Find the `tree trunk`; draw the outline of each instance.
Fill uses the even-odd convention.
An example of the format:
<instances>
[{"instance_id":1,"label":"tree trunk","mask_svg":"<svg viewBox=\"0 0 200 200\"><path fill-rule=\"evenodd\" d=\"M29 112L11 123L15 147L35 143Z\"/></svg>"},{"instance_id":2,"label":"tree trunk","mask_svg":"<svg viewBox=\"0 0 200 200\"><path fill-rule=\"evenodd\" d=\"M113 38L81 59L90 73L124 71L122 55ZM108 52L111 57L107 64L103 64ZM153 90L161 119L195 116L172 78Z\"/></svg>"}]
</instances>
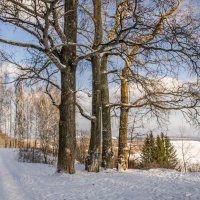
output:
<instances>
[{"instance_id":1,"label":"tree trunk","mask_svg":"<svg viewBox=\"0 0 200 200\"><path fill-rule=\"evenodd\" d=\"M16 133L16 134L18 138L19 144L18 142L19 146L17 147L22 148L23 148L22 141L24 137L25 126L24 123L24 103L23 90L23 86L21 82L16 86L16 131L15 129Z\"/></svg>"},{"instance_id":2,"label":"tree trunk","mask_svg":"<svg viewBox=\"0 0 200 200\"><path fill-rule=\"evenodd\" d=\"M122 71L121 84L121 103L120 118L119 137L118 159L118 170L124 170L128 169L128 148L127 144L128 134L128 116L129 108L126 106L129 102L129 98L128 100L129 94L129 85L128 81L129 73L129 69L132 64L136 54L140 47L141 46L135 46L127 58L126 64L123 69Z\"/></svg>"},{"instance_id":3,"label":"tree trunk","mask_svg":"<svg viewBox=\"0 0 200 200\"><path fill-rule=\"evenodd\" d=\"M76 87L76 66L74 62L76 58L76 45L65 45L62 49L60 58L61 62L67 67L61 71L61 98L60 111L59 134L59 140L58 159L57 168L58 172L63 171L71 174L75 173L75 169L74 165L75 161L76 141L76 136L75 113L75 103L76 99L75 95ZM68 42L77 43L77 0L65 0L65 6L64 27L64 33Z\"/></svg>"},{"instance_id":4,"label":"tree trunk","mask_svg":"<svg viewBox=\"0 0 200 200\"><path fill-rule=\"evenodd\" d=\"M75 88L76 90L75 81L75 76L76 70L72 67L71 69L67 68L66 72L61 72L61 98L60 111L59 132L59 142L58 157L58 161L57 168L58 172L63 171L71 174L75 173L74 163L75 161L76 139L75 115Z\"/></svg>"},{"instance_id":5,"label":"tree trunk","mask_svg":"<svg viewBox=\"0 0 200 200\"><path fill-rule=\"evenodd\" d=\"M92 89L93 89L92 94L92 116L95 116L95 120L91 120L91 132L90 143L87 160L86 165L86 169L90 172L99 172L101 153L101 94L100 75L101 75L100 68L100 60L99 56L94 56L92 59L93 78L93 82Z\"/></svg>"},{"instance_id":6,"label":"tree trunk","mask_svg":"<svg viewBox=\"0 0 200 200\"><path fill-rule=\"evenodd\" d=\"M105 55L102 57L101 64L101 90L102 110L102 167L107 168L113 168L114 166L113 152L112 143L111 121L110 116L109 97L109 92L107 76L107 55Z\"/></svg>"},{"instance_id":7,"label":"tree trunk","mask_svg":"<svg viewBox=\"0 0 200 200\"><path fill-rule=\"evenodd\" d=\"M118 169L119 171L128 169L128 149L127 145L128 129L128 113L129 109L125 106L123 104L128 104L128 86L129 88L128 79L129 69L127 65L122 71L121 86L121 99L122 107L121 105L120 115L120 119L119 136L119 140L118 159Z\"/></svg>"},{"instance_id":8,"label":"tree trunk","mask_svg":"<svg viewBox=\"0 0 200 200\"><path fill-rule=\"evenodd\" d=\"M92 117L93 115L96 119L91 121L91 133L90 144L88 153L88 157L86 159L86 169L90 172L98 172L99 170L101 158L100 153L101 155L101 59L100 55L93 55L91 59L93 77L92 88ZM94 50L97 49L98 45L100 45L102 41L102 29L101 8L101 0L93 0L94 12L95 34L94 42L93 47Z\"/></svg>"}]
</instances>

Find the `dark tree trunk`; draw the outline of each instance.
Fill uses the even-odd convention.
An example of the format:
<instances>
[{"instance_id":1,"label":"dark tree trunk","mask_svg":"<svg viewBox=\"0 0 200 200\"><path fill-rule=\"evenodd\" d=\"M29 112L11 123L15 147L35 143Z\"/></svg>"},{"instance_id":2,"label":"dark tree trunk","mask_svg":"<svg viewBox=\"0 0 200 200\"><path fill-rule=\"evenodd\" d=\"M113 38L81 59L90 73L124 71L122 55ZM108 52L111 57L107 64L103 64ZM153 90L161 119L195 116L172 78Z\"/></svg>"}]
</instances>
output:
<instances>
[{"instance_id":1,"label":"dark tree trunk","mask_svg":"<svg viewBox=\"0 0 200 200\"><path fill-rule=\"evenodd\" d=\"M100 67L100 60L99 56L93 56L92 59L93 78L93 82L92 89L93 87L92 96L92 116L95 116L95 119L91 121L91 134L90 143L87 160L86 165L86 169L90 172L97 172L99 171L101 154L101 89L100 78L101 74Z\"/></svg>"},{"instance_id":2,"label":"dark tree trunk","mask_svg":"<svg viewBox=\"0 0 200 200\"><path fill-rule=\"evenodd\" d=\"M76 45L65 45L62 49L60 58L61 62L67 67L61 71L61 98L60 111L59 134L59 140L58 159L57 168L58 172L63 171L71 174L75 173L74 162L75 164L76 142L76 136L75 113L75 104L76 98L75 94L76 88L76 66L74 62L76 58ZM76 43L77 39L77 0L65 0L65 13L64 20L64 33L68 42Z\"/></svg>"},{"instance_id":3,"label":"dark tree trunk","mask_svg":"<svg viewBox=\"0 0 200 200\"><path fill-rule=\"evenodd\" d=\"M111 123L110 115L109 98L109 92L107 76L107 55L105 55L102 57L101 64L101 90L102 110L102 167L107 168L113 168L114 166L113 152L112 143Z\"/></svg>"},{"instance_id":4,"label":"dark tree trunk","mask_svg":"<svg viewBox=\"0 0 200 200\"><path fill-rule=\"evenodd\" d=\"M91 59L93 77L92 88L92 114L94 118L95 116L95 120L92 120L91 125L91 133L90 144L88 154L88 156L86 160L86 170L90 171L91 172L98 172L99 170L101 159L101 106L101 59L100 55L93 55ZM102 29L101 8L101 0L93 0L94 12L95 31L95 35L93 47L94 50L97 49L98 45L100 45L102 41Z\"/></svg>"},{"instance_id":5,"label":"dark tree trunk","mask_svg":"<svg viewBox=\"0 0 200 200\"><path fill-rule=\"evenodd\" d=\"M59 140L58 161L58 165L57 167L58 171L63 171L71 174L75 173L74 164L75 158L76 142L76 138L75 117L75 88L76 90L75 83L75 68L69 69L65 72L61 72L61 86L62 90L61 95L60 114L59 131Z\"/></svg>"}]
</instances>

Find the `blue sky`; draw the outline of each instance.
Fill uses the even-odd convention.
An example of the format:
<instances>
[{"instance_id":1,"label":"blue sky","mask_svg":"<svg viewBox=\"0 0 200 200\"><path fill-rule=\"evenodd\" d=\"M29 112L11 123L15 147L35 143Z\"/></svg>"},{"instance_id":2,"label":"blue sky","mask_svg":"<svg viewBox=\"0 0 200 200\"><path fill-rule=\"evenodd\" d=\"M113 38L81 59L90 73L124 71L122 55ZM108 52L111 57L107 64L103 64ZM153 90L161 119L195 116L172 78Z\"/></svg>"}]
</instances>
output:
<instances>
[{"instance_id":1,"label":"blue sky","mask_svg":"<svg viewBox=\"0 0 200 200\"><path fill-rule=\"evenodd\" d=\"M0 22L0 37L5 38L9 40L12 40L21 42L25 42L30 40L30 37L26 36L28 35L23 32L25 31L21 31L20 29L13 28L15 27L8 25L3 24L5 23ZM9 46L4 44L0 44L0 48L3 48L5 51L5 48L8 49L9 52L12 51L18 61L24 58L25 53L26 53L24 48L14 47Z\"/></svg>"},{"instance_id":2,"label":"blue sky","mask_svg":"<svg viewBox=\"0 0 200 200\"><path fill-rule=\"evenodd\" d=\"M185 134L193 135L197 135L197 131L193 128L188 125L185 120L180 114L174 113L170 118L169 127L168 131L169 135L178 135L180 134L180 130L181 128L185 130ZM22 31L11 26L7 25L5 25L0 22L0 37L22 42L33 41L33 38L26 34ZM88 87L90 84L89 88L91 88L91 68L92 67L88 66L86 71L82 74L80 79L78 79L77 84L78 88L82 89ZM15 58L19 61L26 57L26 51L22 48L11 47L13 48L8 47L8 45L4 45L0 44L0 48L6 49L5 48L5 47L9 50L7 51L12 51ZM90 129L90 122L84 119L78 117L78 126L80 130L83 127L88 130ZM117 136L118 134L118 122L117 124L115 119L112 126L114 135ZM189 2L193 2L195 6L199 7L200 5L200 0L193 0ZM155 125L154 121L151 123L147 122L149 129L154 129ZM188 79L188 74L182 73L181 78L184 79Z\"/></svg>"}]
</instances>

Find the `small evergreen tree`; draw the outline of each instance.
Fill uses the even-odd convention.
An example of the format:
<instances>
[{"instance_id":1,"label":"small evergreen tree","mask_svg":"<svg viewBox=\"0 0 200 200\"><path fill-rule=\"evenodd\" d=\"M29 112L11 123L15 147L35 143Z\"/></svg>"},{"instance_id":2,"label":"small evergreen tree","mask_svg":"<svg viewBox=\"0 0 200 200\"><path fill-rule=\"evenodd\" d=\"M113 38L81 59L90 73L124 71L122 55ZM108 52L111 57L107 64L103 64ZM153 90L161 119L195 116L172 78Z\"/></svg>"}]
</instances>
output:
<instances>
[{"instance_id":1,"label":"small evergreen tree","mask_svg":"<svg viewBox=\"0 0 200 200\"><path fill-rule=\"evenodd\" d=\"M156 162L159 167L163 167L166 159L165 156L166 158L165 152L165 148L164 135L162 132L160 136L159 134L156 139L156 149L155 156Z\"/></svg>"},{"instance_id":2,"label":"small evergreen tree","mask_svg":"<svg viewBox=\"0 0 200 200\"><path fill-rule=\"evenodd\" d=\"M150 132L149 136L149 140L150 148L149 146L150 150L150 162L153 163L155 162L156 155L156 151L155 140L152 132Z\"/></svg>"},{"instance_id":3,"label":"small evergreen tree","mask_svg":"<svg viewBox=\"0 0 200 200\"><path fill-rule=\"evenodd\" d=\"M156 141L153 136L152 131L145 139L144 145L142 149L141 159L142 161L143 166L147 168L153 167L168 168L175 168L175 167L177 163L176 152L173 146L170 141L168 136L162 133L156 137Z\"/></svg>"},{"instance_id":4,"label":"small evergreen tree","mask_svg":"<svg viewBox=\"0 0 200 200\"><path fill-rule=\"evenodd\" d=\"M171 143L168 136L165 135L165 144L166 158L167 158L166 161L166 166L164 167L169 168L175 168L177 164L177 158L176 151L174 147Z\"/></svg>"},{"instance_id":5,"label":"small evergreen tree","mask_svg":"<svg viewBox=\"0 0 200 200\"><path fill-rule=\"evenodd\" d=\"M149 165L150 161L150 141L148 133L147 136L146 136L142 150L141 159L144 166L145 166Z\"/></svg>"},{"instance_id":6,"label":"small evergreen tree","mask_svg":"<svg viewBox=\"0 0 200 200\"><path fill-rule=\"evenodd\" d=\"M143 165L146 167L151 167L155 161L155 140L153 135L152 132L149 135L148 133L145 139L144 145L142 149L142 157L141 155Z\"/></svg>"}]
</instances>

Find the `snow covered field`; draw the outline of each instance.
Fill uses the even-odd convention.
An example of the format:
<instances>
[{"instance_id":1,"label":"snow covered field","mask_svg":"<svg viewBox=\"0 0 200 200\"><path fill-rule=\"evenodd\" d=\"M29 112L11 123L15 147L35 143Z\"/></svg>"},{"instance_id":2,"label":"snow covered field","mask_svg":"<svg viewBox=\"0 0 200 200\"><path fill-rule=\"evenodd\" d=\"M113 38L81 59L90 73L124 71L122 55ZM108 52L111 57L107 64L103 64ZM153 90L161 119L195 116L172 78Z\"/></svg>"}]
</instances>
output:
<instances>
[{"instance_id":1,"label":"snow covered field","mask_svg":"<svg viewBox=\"0 0 200 200\"><path fill-rule=\"evenodd\" d=\"M174 146L176 150L178 159L182 162L183 162L183 158L188 164L200 164L200 142L198 141L189 141L185 140L181 141L182 140L178 141L172 141L172 143Z\"/></svg>"},{"instance_id":2,"label":"snow covered field","mask_svg":"<svg viewBox=\"0 0 200 200\"><path fill-rule=\"evenodd\" d=\"M11 149L0 149L0 200L200 200L200 173L188 173L184 174L171 170L158 169L146 170L129 170L125 173L121 173L114 171L103 171L99 173L86 173L81 165L77 165L77 171L75 175L59 174L55 173L55 168L51 166L41 164L19 163L16 159L16 152Z\"/></svg>"}]
</instances>

